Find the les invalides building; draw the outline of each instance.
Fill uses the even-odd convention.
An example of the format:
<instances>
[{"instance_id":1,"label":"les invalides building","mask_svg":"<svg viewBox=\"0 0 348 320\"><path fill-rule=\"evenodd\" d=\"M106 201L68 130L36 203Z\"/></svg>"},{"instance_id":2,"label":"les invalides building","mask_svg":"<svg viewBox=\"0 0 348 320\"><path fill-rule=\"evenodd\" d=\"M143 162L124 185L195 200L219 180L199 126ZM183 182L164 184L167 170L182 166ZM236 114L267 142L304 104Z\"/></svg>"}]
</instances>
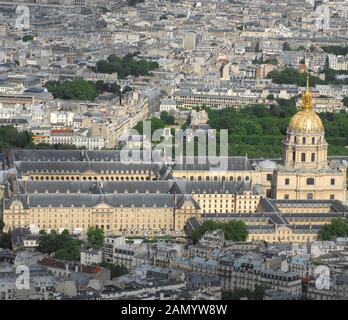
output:
<instances>
[{"instance_id":1,"label":"les invalides building","mask_svg":"<svg viewBox=\"0 0 348 320\"><path fill-rule=\"evenodd\" d=\"M325 132L323 124L319 116L313 111L312 98L309 88L309 82L307 78L307 89L302 95L302 109L291 118L288 128L286 138L283 142L283 165L278 165L274 173L272 190L274 199L305 199L309 200L316 199L346 200L346 168L342 163L334 161L328 162L327 152L328 145L325 139Z\"/></svg>"}]
</instances>

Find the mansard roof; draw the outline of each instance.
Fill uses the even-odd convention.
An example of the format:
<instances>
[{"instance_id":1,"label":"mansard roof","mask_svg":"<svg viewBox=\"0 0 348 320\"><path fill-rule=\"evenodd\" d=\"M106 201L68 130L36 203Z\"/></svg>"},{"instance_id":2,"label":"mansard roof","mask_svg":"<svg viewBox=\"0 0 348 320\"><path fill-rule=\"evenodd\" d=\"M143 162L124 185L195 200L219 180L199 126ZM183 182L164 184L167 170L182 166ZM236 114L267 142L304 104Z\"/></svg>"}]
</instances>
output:
<instances>
[{"instance_id":1,"label":"mansard roof","mask_svg":"<svg viewBox=\"0 0 348 320\"><path fill-rule=\"evenodd\" d=\"M31 194L34 193L55 194L59 193L64 194L70 193L85 194L141 194L145 193L154 194L199 194L208 193L206 194L221 193L240 194L246 191L257 192L251 186L251 182L237 181L197 181L175 180L134 181L62 181L42 180L38 181L32 180L27 181L17 180L17 186L18 193L23 194L27 193Z\"/></svg>"},{"instance_id":2,"label":"mansard roof","mask_svg":"<svg viewBox=\"0 0 348 320\"><path fill-rule=\"evenodd\" d=\"M28 195L18 195L6 200L5 201L5 208L9 208L14 201L19 201L23 204L24 208L42 207L43 208L53 207L57 208L62 207L73 207L80 208L87 207L85 208L94 207L103 204L113 207L120 207L118 208L127 207L137 207L135 208L144 207L173 208L175 204L180 208L185 201L193 201L193 203L199 205L188 195L182 195L176 196L169 194L109 194L105 195L91 194L32 194Z\"/></svg>"},{"instance_id":3,"label":"mansard roof","mask_svg":"<svg viewBox=\"0 0 348 320\"><path fill-rule=\"evenodd\" d=\"M127 160L134 159L133 162L136 163L145 158L146 160L147 153L140 150L22 150L24 149L15 150L15 149L10 151L10 156L14 162L26 161L39 162L64 161L79 161L102 162L104 161L109 162L119 162L123 159ZM153 152L151 156L156 156ZM151 161L144 161L145 163Z\"/></svg>"},{"instance_id":4,"label":"mansard roof","mask_svg":"<svg viewBox=\"0 0 348 320\"><path fill-rule=\"evenodd\" d=\"M18 193L24 194L27 193L75 193L90 194L88 193L101 194L100 185L95 181L28 181L18 180Z\"/></svg>"},{"instance_id":5,"label":"mansard roof","mask_svg":"<svg viewBox=\"0 0 348 320\"><path fill-rule=\"evenodd\" d=\"M173 170L203 170L222 171L226 170L233 171L247 171L254 170L254 167L252 165L252 161L246 157L240 156L235 156L231 157L183 157L181 162L173 164Z\"/></svg>"},{"instance_id":6,"label":"mansard roof","mask_svg":"<svg viewBox=\"0 0 348 320\"><path fill-rule=\"evenodd\" d=\"M79 173L88 172L103 173L107 174L110 173L114 173L122 171L126 173L132 171L149 171L158 172L160 169L159 165L154 163L150 164L129 164L118 162L104 162L70 161L65 162L61 161L39 162L31 162L23 161L15 165L18 171L22 172L22 174L31 173Z\"/></svg>"}]
</instances>

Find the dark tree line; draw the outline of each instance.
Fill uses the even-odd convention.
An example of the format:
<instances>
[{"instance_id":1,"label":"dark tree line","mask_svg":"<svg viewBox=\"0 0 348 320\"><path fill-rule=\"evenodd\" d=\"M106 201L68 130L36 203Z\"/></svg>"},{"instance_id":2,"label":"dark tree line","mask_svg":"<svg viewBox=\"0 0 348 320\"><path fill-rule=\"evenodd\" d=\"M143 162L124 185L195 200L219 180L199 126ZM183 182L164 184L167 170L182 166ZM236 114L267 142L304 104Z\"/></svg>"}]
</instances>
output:
<instances>
[{"instance_id":1,"label":"dark tree line","mask_svg":"<svg viewBox=\"0 0 348 320\"><path fill-rule=\"evenodd\" d=\"M149 75L151 70L159 68L158 62L151 62L144 59L134 59L134 54L128 54L121 58L115 55L111 55L105 60L99 60L96 64L94 70L95 72L112 74L117 72L118 78L123 79L130 75L135 76L142 76Z\"/></svg>"},{"instance_id":2,"label":"dark tree line","mask_svg":"<svg viewBox=\"0 0 348 320\"><path fill-rule=\"evenodd\" d=\"M240 220L236 221L233 220L228 222L218 222L213 220L209 220L203 222L201 226L192 232L191 237L193 242L197 243L204 234L205 232L209 231L209 232L220 229L223 230L226 240L239 241L245 241L248 235L248 231L246 226L244 222Z\"/></svg>"}]
</instances>

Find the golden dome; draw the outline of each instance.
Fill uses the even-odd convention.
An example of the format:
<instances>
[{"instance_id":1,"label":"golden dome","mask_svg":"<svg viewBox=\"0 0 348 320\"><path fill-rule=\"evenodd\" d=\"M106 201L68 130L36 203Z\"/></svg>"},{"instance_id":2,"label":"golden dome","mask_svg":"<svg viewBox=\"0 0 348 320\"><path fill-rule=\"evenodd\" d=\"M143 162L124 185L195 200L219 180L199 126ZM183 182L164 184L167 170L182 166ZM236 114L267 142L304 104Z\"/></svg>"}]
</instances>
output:
<instances>
[{"instance_id":1,"label":"golden dome","mask_svg":"<svg viewBox=\"0 0 348 320\"><path fill-rule=\"evenodd\" d=\"M302 106L301 111L297 112L291 119L288 128L288 132L304 134L320 133L324 133L324 127L322 122L319 116L313 111L312 106L312 98L311 94L309 90L309 79L307 76L307 90L303 93L302 98Z\"/></svg>"},{"instance_id":2,"label":"golden dome","mask_svg":"<svg viewBox=\"0 0 348 320\"><path fill-rule=\"evenodd\" d=\"M291 118L288 128L288 131L294 133L306 134L317 133L323 133L324 131L324 127L322 122L319 116L314 112L312 111L302 110L298 112Z\"/></svg>"}]
</instances>

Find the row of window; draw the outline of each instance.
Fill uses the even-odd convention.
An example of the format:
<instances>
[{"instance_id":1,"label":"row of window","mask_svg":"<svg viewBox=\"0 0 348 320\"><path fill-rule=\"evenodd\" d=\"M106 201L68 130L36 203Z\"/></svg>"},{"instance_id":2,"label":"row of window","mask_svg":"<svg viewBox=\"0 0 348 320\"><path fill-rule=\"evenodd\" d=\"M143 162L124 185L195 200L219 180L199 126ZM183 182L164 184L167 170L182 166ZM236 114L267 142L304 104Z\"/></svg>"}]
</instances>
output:
<instances>
[{"instance_id":1,"label":"row of window","mask_svg":"<svg viewBox=\"0 0 348 320\"><path fill-rule=\"evenodd\" d=\"M307 193L307 197L306 195L307 200L311 200L315 198L314 197L313 193ZM290 198L289 194L285 194L284 197L285 200L289 200ZM330 200L334 200L335 199L335 195L334 194L330 194Z\"/></svg>"},{"instance_id":2,"label":"row of window","mask_svg":"<svg viewBox=\"0 0 348 320\"><path fill-rule=\"evenodd\" d=\"M302 144L306 144L308 140L309 142L310 140L312 144L315 144L316 142L315 137L313 137L310 139L309 137L307 141L307 139L306 137L303 137L302 140ZM298 143L299 141L295 135L294 139L294 143ZM318 140L319 144L321 141L321 137L319 137Z\"/></svg>"},{"instance_id":3,"label":"row of window","mask_svg":"<svg viewBox=\"0 0 348 320\"><path fill-rule=\"evenodd\" d=\"M305 162L307 161L306 158L306 153L301 153L301 162ZM311 153L311 162L315 162L315 153ZM296 152L293 152L293 156L292 154L293 159L291 160L296 161Z\"/></svg>"},{"instance_id":4,"label":"row of window","mask_svg":"<svg viewBox=\"0 0 348 320\"><path fill-rule=\"evenodd\" d=\"M205 181L210 181L210 179L213 181L234 181L234 177L233 176L227 177L223 176L221 177L215 176L211 178L208 176L205 177L199 176L197 178L198 181L204 181L204 177L205 179ZM243 181L247 181L251 178L248 176L244 177L244 180L243 179L243 177L239 176L236 179L236 181ZM189 179L190 181L194 181L196 180L194 176L190 176ZM186 179L186 176L182 176L183 179Z\"/></svg>"},{"instance_id":5,"label":"row of window","mask_svg":"<svg viewBox=\"0 0 348 320\"><path fill-rule=\"evenodd\" d=\"M148 181L151 179L148 177L137 177L139 176L133 177L127 177L129 176L123 177L117 177L119 176L113 177L82 177L80 180L80 177L73 177L55 176L57 177L51 176L31 176L30 179L38 181L39 180L44 180L48 181L49 180L64 181L64 180L68 181L72 181L76 180L77 181L81 180L86 181L90 181L94 180L95 181L99 180L106 181ZM152 180L156 180L154 177Z\"/></svg>"},{"instance_id":6,"label":"row of window","mask_svg":"<svg viewBox=\"0 0 348 320\"><path fill-rule=\"evenodd\" d=\"M307 178L306 183L308 185L314 185L315 183L315 179L313 178ZM290 178L285 178L285 185L290 185ZM335 179L333 178L331 178L330 183L331 185L335 185Z\"/></svg>"}]
</instances>

